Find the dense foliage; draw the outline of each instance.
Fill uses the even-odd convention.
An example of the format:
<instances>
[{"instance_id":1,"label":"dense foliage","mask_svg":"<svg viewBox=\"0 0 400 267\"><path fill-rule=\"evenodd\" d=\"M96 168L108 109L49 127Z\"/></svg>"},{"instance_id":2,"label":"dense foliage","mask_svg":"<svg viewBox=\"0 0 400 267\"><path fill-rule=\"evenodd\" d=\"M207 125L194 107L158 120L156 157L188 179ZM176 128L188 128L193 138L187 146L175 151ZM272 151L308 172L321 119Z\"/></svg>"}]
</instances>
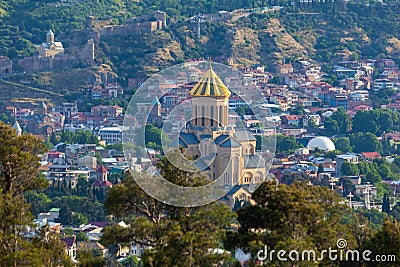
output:
<instances>
[{"instance_id":1,"label":"dense foliage","mask_svg":"<svg viewBox=\"0 0 400 267\"><path fill-rule=\"evenodd\" d=\"M289 34L317 59L328 62L334 58L336 52L347 50L351 52L353 58L383 56L396 49L394 37L399 36L399 1L372 2L350 2L344 6L340 3L301 4L298 2L294 5L285 0L246 0L224 1L218 0L208 1L202 0L136 1L104 0L78 1L72 0L66 1L50 0L42 1L11 1L0 1L0 55L6 55L13 58L32 54L36 49L31 45L41 43L46 31L51 28L58 35L70 32L72 30L90 27L88 16L92 16L118 24L123 23L129 18L158 10L166 11L171 22L170 37L163 38L166 42L163 47L168 46L171 40L178 40L182 50L186 52L184 57L227 56L231 53L232 35L229 28L222 24L206 22L203 26L202 33L206 38L199 43L187 42L188 38L195 41L197 32L193 25L187 24L186 19L197 14L214 13L220 10L232 11L236 9L280 5L284 7L281 11L250 15L239 20L237 24L257 30L261 45L260 54L262 63L267 63L267 59L275 52L279 52L280 47L273 47L274 36L265 35L264 30L271 18L278 18L286 32ZM144 56L159 46L156 44L144 45L140 38L134 38L105 40L99 46L103 53L116 42L123 46L127 39L136 48L127 54L127 58L132 57L124 64L117 64L122 71L124 67L136 65ZM113 61L120 61L111 54L106 55ZM176 59L182 56L173 55Z\"/></svg>"},{"instance_id":2,"label":"dense foliage","mask_svg":"<svg viewBox=\"0 0 400 267\"><path fill-rule=\"evenodd\" d=\"M34 238L30 239L23 236L34 226L32 215L30 211L30 205L26 203L24 193L30 190L41 190L47 186L46 180L38 176L39 158L38 154L44 153L45 149L41 141L30 135L17 136L15 130L1 122L0 123L0 170L0 266L49 266L63 264L67 265L69 261L66 256L63 246L59 238L49 231L48 227L39 228Z\"/></svg>"},{"instance_id":3,"label":"dense foliage","mask_svg":"<svg viewBox=\"0 0 400 267\"><path fill-rule=\"evenodd\" d=\"M224 259L230 258L225 254L220 255L209 253L209 249L215 249L220 247L225 228L234 222L235 214L225 205L221 203L215 203L193 208L176 207L165 204L147 195L136 183L130 175L120 184L111 190L105 205L109 212L130 224L125 228L118 225L106 228L102 237L102 242L109 247L113 248L118 244L128 244L132 241L145 245L152 246L151 250L146 251L142 258L145 266L212 266ZM163 176L170 181L179 185L187 185L204 184L203 179L197 175L191 175L176 168L164 160L160 166Z\"/></svg>"}]
</instances>

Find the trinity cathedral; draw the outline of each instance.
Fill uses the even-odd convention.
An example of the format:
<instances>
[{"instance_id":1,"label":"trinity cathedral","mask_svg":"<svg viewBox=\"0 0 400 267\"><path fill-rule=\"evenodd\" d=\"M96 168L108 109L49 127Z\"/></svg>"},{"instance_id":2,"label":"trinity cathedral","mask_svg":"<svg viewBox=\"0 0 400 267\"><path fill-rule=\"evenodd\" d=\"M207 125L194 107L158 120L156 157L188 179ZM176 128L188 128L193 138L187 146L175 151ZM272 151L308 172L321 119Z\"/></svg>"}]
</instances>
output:
<instances>
[{"instance_id":1,"label":"trinity cathedral","mask_svg":"<svg viewBox=\"0 0 400 267\"><path fill-rule=\"evenodd\" d=\"M227 186L240 185L257 184L265 180L266 174L266 162L260 155L256 153L256 138L246 129L242 126L235 127L228 125L228 104L231 93L212 68L210 62L210 67L198 83L193 88L190 92L192 99L192 119L178 137L179 145L183 150L185 155L196 160L196 165L209 180L217 180Z\"/></svg>"}]
</instances>

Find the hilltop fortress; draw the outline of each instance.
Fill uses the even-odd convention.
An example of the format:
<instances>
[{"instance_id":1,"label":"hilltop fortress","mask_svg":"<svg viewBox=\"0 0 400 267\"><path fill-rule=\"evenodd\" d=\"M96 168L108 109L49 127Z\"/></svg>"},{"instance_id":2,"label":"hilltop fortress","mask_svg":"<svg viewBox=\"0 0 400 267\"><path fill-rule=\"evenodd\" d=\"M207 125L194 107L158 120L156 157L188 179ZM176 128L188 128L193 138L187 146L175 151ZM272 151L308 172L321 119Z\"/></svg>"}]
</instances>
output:
<instances>
[{"instance_id":1,"label":"hilltop fortress","mask_svg":"<svg viewBox=\"0 0 400 267\"><path fill-rule=\"evenodd\" d=\"M166 12L157 11L151 14L133 18L129 20L123 25L110 25L111 20L99 20L89 16L88 23L91 28L87 29L77 30L60 36L60 39L72 46L81 46L85 43L84 48L73 53L64 53L64 48L62 42L55 40L54 34L50 29L46 35L46 42L36 45L37 49L37 54L33 56L23 58L17 61L18 68L24 71L32 73L44 71L58 70L85 67L92 65L95 58L95 43L97 43L103 38L108 38L117 35L127 35L145 33L151 33L154 31L162 29L166 27Z\"/></svg>"},{"instance_id":2,"label":"hilltop fortress","mask_svg":"<svg viewBox=\"0 0 400 267\"><path fill-rule=\"evenodd\" d=\"M38 50L37 54L33 56L28 57L18 60L18 68L24 71L36 73L34 72L48 71L56 69L65 69L89 66L93 63L94 59L94 40L92 39L87 40L86 44L83 49L76 53L72 54L65 54L62 42L54 42L54 34L50 29L46 35L46 42L36 46Z\"/></svg>"}]
</instances>

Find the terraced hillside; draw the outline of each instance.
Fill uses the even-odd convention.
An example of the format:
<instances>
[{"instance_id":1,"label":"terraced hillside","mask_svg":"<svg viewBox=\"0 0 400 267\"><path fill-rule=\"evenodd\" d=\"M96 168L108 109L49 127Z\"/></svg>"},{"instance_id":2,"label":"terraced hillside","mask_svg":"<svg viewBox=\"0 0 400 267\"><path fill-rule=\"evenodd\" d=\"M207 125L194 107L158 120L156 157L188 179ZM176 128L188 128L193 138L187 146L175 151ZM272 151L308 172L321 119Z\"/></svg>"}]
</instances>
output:
<instances>
[{"instance_id":1,"label":"terraced hillside","mask_svg":"<svg viewBox=\"0 0 400 267\"><path fill-rule=\"evenodd\" d=\"M338 59L339 54L345 54L354 59L391 57L399 61L400 51L400 0L390 0L383 4L349 3L345 6L332 3L321 5L297 6L284 6L278 9L237 10L223 17L205 17L200 26L200 36L198 36L198 25L188 18L197 13L184 9L178 14L170 8L168 3L163 3L163 8L148 5L151 1L140 1L133 3L126 1L101 1L96 6L94 1L60 1L50 0L41 2L27 1L0 1L0 22L0 55L7 55L15 61L26 55L32 55L35 49L32 43L38 43L49 28L54 29L63 38L66 53L80 49L80 43L69 42L76 31L88 27L85 15L89 14L106 19L112 23L119 24L137 14L149 12L155 9L165 10L169 16L167 28L149 33L129 33L102 38L95 41L95 65L90 68L10 77L3 78L15 83L2 85L3 91L14 90L13 93L0 96L4 103L13 98L41 98L47 96L56 102L62 100L51 93L61 94L66 97L81 94L83 89L93 84L104 81L105 77L111 78L126 86L128 79L136 77L141 73L154 73L165 67L191 59L210 57L217 61L225 63L232 62L236 66L247 66L260 63L266 65L269 70L273 70L276 63L284 59L288 61L310 58L329 64ZM44 90L29 94L31 90L28 86ZM37 19L40 12L45 13L42 19ZM197 1L192 1L194 5L202 5ZM142 2L142 7L138 9L138 2ZM227 10L237 7L232 4ZM56 20L49 20L56 15Z\"/></svg>"}]
</instances>

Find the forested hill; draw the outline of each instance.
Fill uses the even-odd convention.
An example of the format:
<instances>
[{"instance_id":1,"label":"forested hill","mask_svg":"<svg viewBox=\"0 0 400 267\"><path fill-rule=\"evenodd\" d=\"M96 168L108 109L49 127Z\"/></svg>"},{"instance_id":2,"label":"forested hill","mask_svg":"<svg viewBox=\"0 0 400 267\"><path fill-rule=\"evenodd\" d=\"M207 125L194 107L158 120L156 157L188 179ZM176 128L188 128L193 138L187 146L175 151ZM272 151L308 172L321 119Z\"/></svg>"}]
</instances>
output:
<instances>
[{"instance_id":1,"label":"forested hill","mask_svg":"<svg viewBox=\"0 0 400 267\"><path fill-rule=\"evenodd\" d=\"M183 61L187 59L211 56L225 62L231 57L238 64L248 65L260 63L270 66L278 60L285 59L311 58L328 63L336 59L338 54L346 54L351 58L367 58L388 57L399 58L400 46L400 0L384 0L384 3L372 0L345 3L342 1L306 4L284 0L216 0L212 1L200 0L173 0L159 1L141 0L133 1L111 0L45 0L41 1L25 0L0 0L0 54L15 59L34 54L35 48L33 44L42 43L48 29L52 28L57 36L66 36L74 30L89 27L88 16L109 20L114 24L123 24L127 19L159 10L165 11L168 16L168 28L151 34L118 36L114 38L102 39L100 43L96 43L97 64L108 64L121 77L122 81L148 66L155 70L163 66ZM190 23L189 19L192 15L215 13L222 10L236 11L223 20L207 20L201 24L200 40L197 35L197 23ZM255 11L243 12L237 10L255 7ZM64 41L67 53L72 45ZM281 6L281 9L270 9L274 6Z\"/></svg>"}]
</instances>

